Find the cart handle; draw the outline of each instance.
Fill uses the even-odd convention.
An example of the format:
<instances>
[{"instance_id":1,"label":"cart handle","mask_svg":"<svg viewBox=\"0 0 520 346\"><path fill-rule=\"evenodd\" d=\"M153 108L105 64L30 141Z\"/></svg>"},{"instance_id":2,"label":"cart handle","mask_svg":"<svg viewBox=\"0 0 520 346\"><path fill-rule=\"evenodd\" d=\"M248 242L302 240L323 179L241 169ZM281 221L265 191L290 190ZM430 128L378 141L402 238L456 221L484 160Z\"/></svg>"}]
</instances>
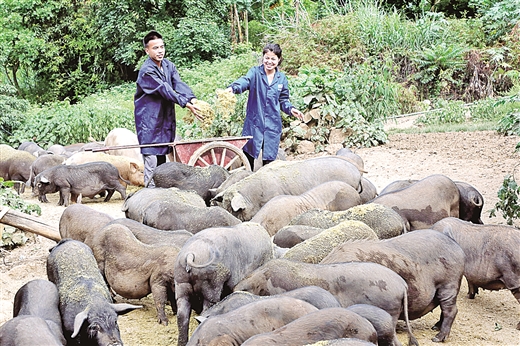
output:
<instances>
[{"instance_id":1,"label":"cart handle","mask_svg":"<svg viewBox=\"0 0 520 346\"><path fill-rule=\"evenodd\" d=\"M202 143L207 142L218 141L241 140L239 139L248 140L254 137L252 136L234 137L230 137L210 138L205 139L185 140L171 142L165 143L137 144L124 145L93 148L87 148L83 150L87 151L98 152L102 151L117 150L123 149L142 148L146 147L169 146L175 146L176 144L189 143Z\"/></svg>"}]
</instances>

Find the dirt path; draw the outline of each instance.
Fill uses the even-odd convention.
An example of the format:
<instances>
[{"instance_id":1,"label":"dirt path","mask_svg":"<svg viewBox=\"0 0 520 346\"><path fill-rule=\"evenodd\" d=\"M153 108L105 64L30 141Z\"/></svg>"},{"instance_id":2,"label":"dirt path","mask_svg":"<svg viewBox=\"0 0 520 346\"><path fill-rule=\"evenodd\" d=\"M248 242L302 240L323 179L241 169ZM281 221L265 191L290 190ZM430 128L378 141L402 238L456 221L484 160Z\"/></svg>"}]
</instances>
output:
<instances>
[{"instance_id":1,"label":"dirt path","mask_svg":"<svg viewBox=\"0 0 520 346\"><path fill-rule=\"evenodd\" d=\"M506 224L501 215L489 219L489 211L497 201L497 192L504 178L520 161L520 155L514 152L515 145L520 141L520 137L503 137L490 132L431 134L391 135L388 144L374 148L365 148L355 151L364 159L367 178L375 184L379 191L392 181L400 179L420 179L432 174L444 174L455 180L464 181L473 185L481 192L485 200L483 222L491 224ZM447 343L453 345L520 345L520 332L514 328L520 319L520 306L509 291L483 291L473 300L466 299L467 286L464 281L458 301L459 311ZM46 277L45 263L49 248L54 245L53 241L38 236L31 238L26 246L10 251L2 251L2 260L0 264L0 325L12 317L12 304L14 295L21 286L32 279ZM172 345L176 343L177 336L176 319L169 308L170 325L166 327L158 325L151 295L141 300L125 300L119 297L118 302L126 301L136 304L141 304L145 307L120 318L119 323L123 340L127 346L158 345ZM421 345L434 345L430 340L437 333L429 329L439 319L439 307L433 312L411 322L415 334ZM88 206L116 217L125 217L121 210L122 201L116 192L109 204L98 200L86 202ZM57 226L64 208L57 206L57 196L50 196L51 203L41 205L45 222ZM26 193L24 198L33 203L39 203ZM399 340L406 342L405 333L399 333ZM197 325L192 321L191 332ZM305 156L294 157L299 160Z\"/></svg>"}]
</instances>

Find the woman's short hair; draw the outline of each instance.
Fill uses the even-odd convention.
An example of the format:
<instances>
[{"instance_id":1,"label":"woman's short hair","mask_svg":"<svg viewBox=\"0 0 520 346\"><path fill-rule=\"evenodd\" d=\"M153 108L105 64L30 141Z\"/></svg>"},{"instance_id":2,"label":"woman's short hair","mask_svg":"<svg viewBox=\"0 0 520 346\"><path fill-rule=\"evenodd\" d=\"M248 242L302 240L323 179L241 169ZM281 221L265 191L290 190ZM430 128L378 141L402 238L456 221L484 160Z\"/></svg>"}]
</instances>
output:
<instances>
[{"instance_id":1,"label":"woman's short hair","mask_svg":"<svg viewBox=\"0 0 520 346\"><path fill-rule=\"evenodd\" d=\"M162 39L162 35L159 32L152 30L144 37L143 42L144 47L146 48L149 41L158 39Z\"/></svg>"}]
</instances>

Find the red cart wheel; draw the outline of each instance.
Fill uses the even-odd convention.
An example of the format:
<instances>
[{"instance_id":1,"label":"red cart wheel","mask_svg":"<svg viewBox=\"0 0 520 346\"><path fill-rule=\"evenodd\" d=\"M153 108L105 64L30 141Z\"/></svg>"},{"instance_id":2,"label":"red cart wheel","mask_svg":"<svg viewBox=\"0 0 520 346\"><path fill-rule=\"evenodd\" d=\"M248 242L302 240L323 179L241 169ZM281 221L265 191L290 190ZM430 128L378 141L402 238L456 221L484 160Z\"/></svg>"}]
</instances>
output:
<instances>
[{"instance_id":1,"label":"red cart wheel","mask_svg":"<svg viewBox=\"0 0 520 346\"><path fill-rule=\"evenodd\" d=\"M245 169L251 171L251 166L246 156L241 149L229 143L220 141L210 142L203 145L193 152L189 160L188 164L192 166L201 166L203 167L211 165L218 165L230 171Z\"/></svg>"}]
</instances>

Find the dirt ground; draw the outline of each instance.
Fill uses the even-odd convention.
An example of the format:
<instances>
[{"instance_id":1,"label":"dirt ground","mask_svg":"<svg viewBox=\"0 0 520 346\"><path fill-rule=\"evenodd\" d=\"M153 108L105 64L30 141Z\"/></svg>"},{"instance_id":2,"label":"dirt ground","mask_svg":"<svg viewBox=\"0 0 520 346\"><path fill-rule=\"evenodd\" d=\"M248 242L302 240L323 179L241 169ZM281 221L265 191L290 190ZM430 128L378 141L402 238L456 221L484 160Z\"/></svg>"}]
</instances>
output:
<instances>
[{"instance_id":1,"label":"dirt ground","mask_svg":"<svg viewBox=\"0 0 520 346\"><path fill-rule=\"evenodd\" d=\"M497 201L497 192L505 176L511 173L520 160L520 155L514 152L515 145L520 141L520 137L503 137L491 131L466 133L400 134L390 135L388 144L374 148L364 148L355 150L364 160L367 179L373 182L379 191L392 181L400 179L420 179L432 174L443 174L455 180L464 181L473 185L481 192L485 199L483 222L489 224L506 224L500 214L490 219L489 211ZM447 343L453 345L520 345L520 332L514 328L520 319L520 306L509 291L483 291L473 300L466 299L467 286L464 281L457 301L459 311ZM21 286L32 279L47 278L45 266L48 250L56 243L40 236L31 236L26 246L9 251L2 250L0 265L0 325L11 318L14 295ZM167 311L171 323L166 327L158 324L152 299L150 295L142 300L127 300L117 296L116 301L143 305L143 309L137 310L119 318L119 325L124 343L129 346L154 345L175 345L177 337L176 319L169 307ZM414 333L421 345L432 345L431 339L436 333L429 328L439 319L440 311L438 307L434 311L412 322ZM63 208L57 205L57 195L49 196L50 203L42 204L26 192L24 197L28 202L41 204L42 209L42 221L57 227ZM117 192L109 203L103 203L101 199L84 201L88 206L116 217L125 217L121 211L122 201ZM400 331L397 337L406 344L406 334ZM287 159L302 159L310 155L301 155ZM190 332L195 328L196 322L192 321ZM336 150L331 146L330 153Z\"/></svg>"}]
</instances>

